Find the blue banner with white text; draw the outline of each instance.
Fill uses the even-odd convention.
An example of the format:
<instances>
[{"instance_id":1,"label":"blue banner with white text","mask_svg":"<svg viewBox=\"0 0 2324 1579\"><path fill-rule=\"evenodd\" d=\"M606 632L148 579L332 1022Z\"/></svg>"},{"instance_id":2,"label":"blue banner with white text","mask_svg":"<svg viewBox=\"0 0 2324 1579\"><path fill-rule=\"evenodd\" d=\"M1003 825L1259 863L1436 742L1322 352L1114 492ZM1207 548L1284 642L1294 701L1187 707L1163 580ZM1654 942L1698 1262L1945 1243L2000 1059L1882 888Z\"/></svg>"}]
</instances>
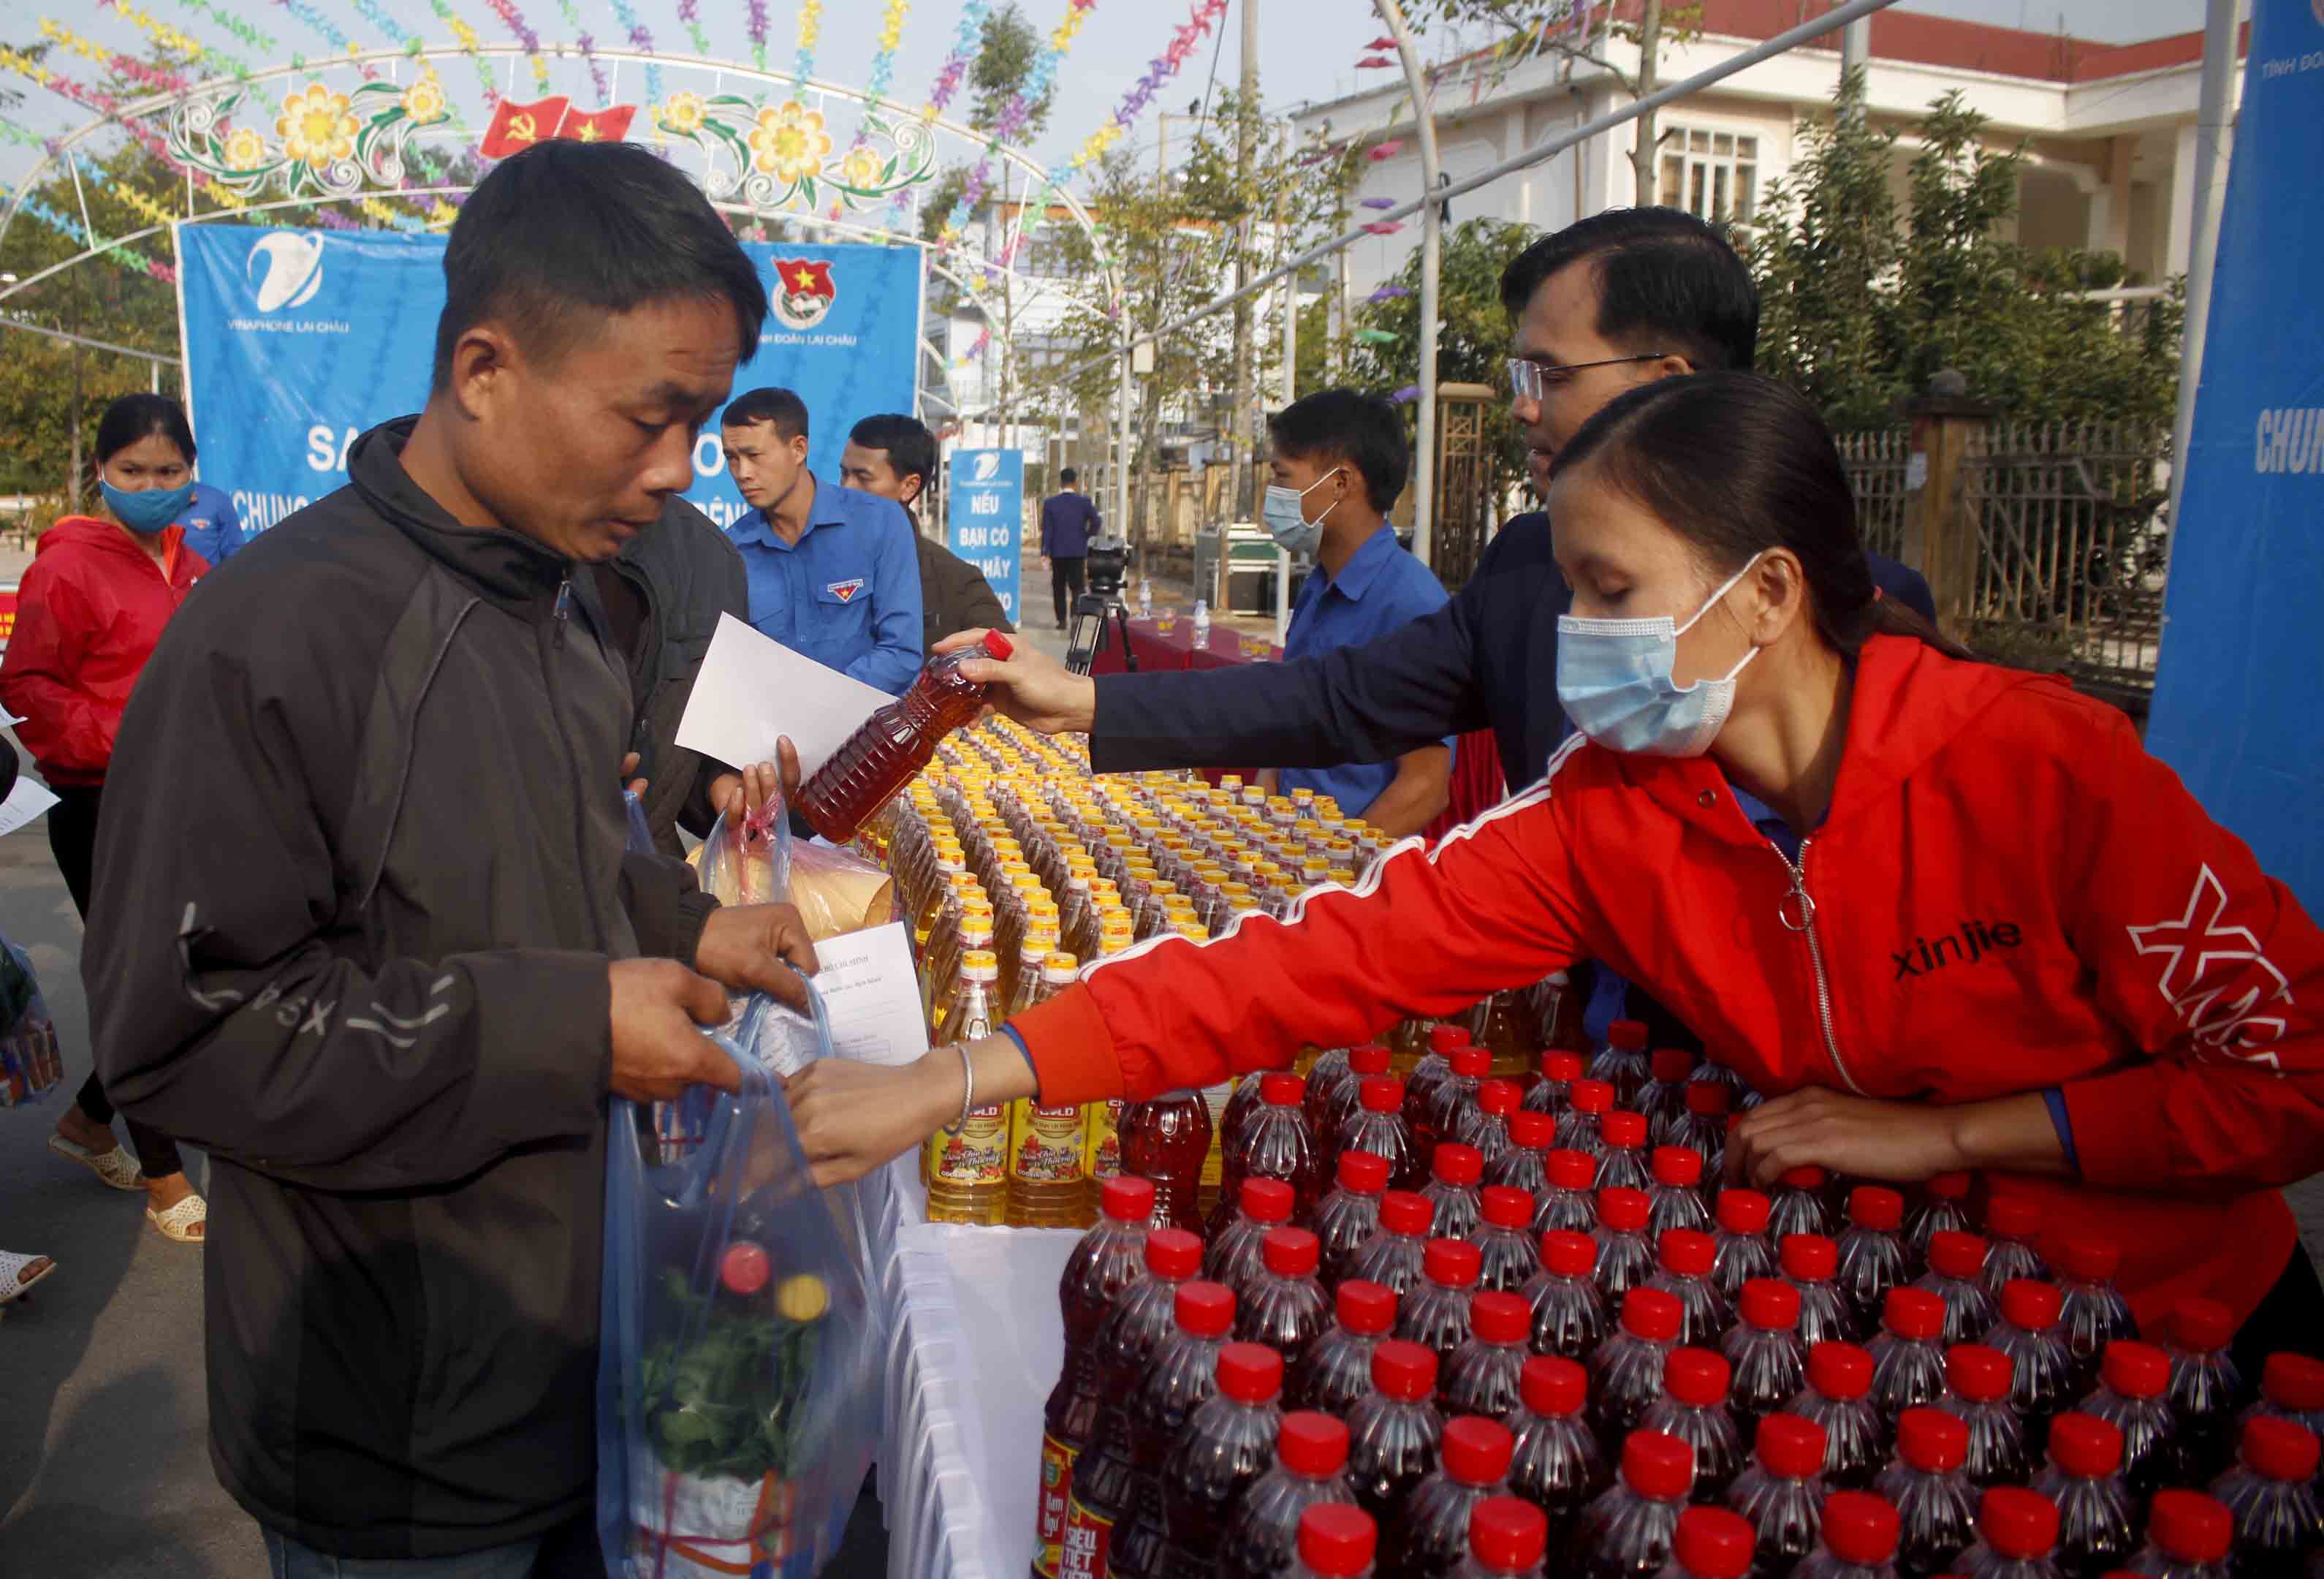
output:
<instances>
[{"instance_id":1,"label":"blue banner with white text","mask_svg":"<svg viewBox=\"0 0 2324 1579\"><path fill-rule=\"evenodd\" d=\"M1021 626L1020 598L1023 470L1023 453L1019 448L958 450L951 457L948 545L952 551L972 563L991 585L1010 623Z\"/></svg>"},{"instance_id":2,"label":"blue banner with white text","mask_svg":"<svg viewBox=\"0 0 2324 1579\"><path fill-rule=\"evenodd\" d=\"M264 529L346 483L346 453L357 435L381 421L419 411L428 397L436 324L444 301L443 237L400 233L281 229L205 223L178 229L188 382L203 479L230 494L249 530ZM777 384L797 391L810 411L810 466L832 482L849 427L869 414L913 411L921 286L920 253L910 247L743 244L767 281L771 306L754 360L736 370L734 392ZM690 500L724 527L747 508L725 475L715 419L697 441Z\"/></svg>"}]
</instances>

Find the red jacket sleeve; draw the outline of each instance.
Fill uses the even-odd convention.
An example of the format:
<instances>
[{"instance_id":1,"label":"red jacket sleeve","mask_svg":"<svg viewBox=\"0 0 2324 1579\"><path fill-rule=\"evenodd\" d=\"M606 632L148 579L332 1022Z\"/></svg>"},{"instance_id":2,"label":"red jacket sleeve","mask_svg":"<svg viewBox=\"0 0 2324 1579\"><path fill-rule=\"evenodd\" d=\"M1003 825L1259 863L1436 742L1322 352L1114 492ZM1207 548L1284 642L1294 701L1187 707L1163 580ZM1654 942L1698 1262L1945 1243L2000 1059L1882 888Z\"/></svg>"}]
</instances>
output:
<instances>
[{"instance_id":1,"label":"red jacket sleeve","mask_svg":"<svg viewBox=\"0 0 2324 1579\"><path fill-rule=\"evenodd\" d=\"M70 577L36 559L22 579L17 619L0 665L0 699L25 722L17 727L17 735L36 762L51 767L102 772L112 758L118 713L96 702L80 685L80 669L86 659L95 618L83 588Z\"/></svg>"},{"instance_id":2,"label":"red jacket sleeve","mask_svg":"<svg viewBox=\"0 0 2324 1579\"><path fill-rule=\"evenodd\" d=\"M2063 1087L2081 1172L2094 1185L2149 1191L2193 1186L2221 1196L2284 1184L2324 1169L2324 934L2286 888L2264 874L2247 845L2209 818L2170 768L2144 752L2126 718L2107 714L2099 749L2077 754L2078 828L2060 879L2069 937L2093 976L2100 1004L2148 1057Z\"/></svg>"},{"instance_id":3,"label":"red jacket sleeve","mask_svg":"<svg viewBox=\"0 0 2324 1579\"><path fill-rule=\"evenodd\" d=\"M1432 851L1416 837L1395 846L1354 890L1313 890L1286 921L1253 914L1207 944L1165 937L1090 968L1082 983L1011 1021L1032 1057L1044 1102L1069 1103L1215 1084L1231 1073L1277 1066L1299 1045L1343 1046L1360 1042L1406 1017L1450 1015L1498 991L1532 983L1582 956L1586 916L1572 877L1566 828L1547 781L1450 835Z\"/></svg>"}]
</instances>

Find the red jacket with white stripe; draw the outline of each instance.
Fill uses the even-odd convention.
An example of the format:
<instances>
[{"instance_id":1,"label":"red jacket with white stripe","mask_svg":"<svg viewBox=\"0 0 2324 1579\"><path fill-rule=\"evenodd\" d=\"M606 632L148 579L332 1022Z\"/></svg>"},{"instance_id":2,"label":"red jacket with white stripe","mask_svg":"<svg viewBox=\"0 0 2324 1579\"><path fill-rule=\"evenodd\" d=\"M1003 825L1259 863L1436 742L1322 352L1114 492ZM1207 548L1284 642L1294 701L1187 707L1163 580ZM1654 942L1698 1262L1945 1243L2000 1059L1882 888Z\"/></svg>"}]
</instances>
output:
<instances>
[{"instance_id":1,"label":"red jacket with white stripe","mask_svg":"<svg viewBox=\"0 0 2324 1579\"><path fill-rule=\"evenodd\" d=\"M1803 931L1791 863L1744 817L1713 762L1633 756L1570 742L1542 782L1428 849L1409 840L1379 861L1356 891L1317 890L1285 924L1257 915L1207 945L1167 937L1090 968L1083 983L1018 1020L1049 1103L1143 1096L1278 1063L1288 1048L1357 1044L1407 1016L1444 1016L1587 956L1607 961L1702 1033L1709 1053L1772 1095L1813 1085L1943 1104L2061 1087L2081 1168L2079 1181L1990 1174L1991 1190L2038 1197L2048 1237L2096 1233L2123 1251L2122 1281L2143 1323L2201 1293L2248 1316L2287 1262L2296 1231L2275 1187L2324 1168L2324 934L2240 841L2213 823L2118 712L2043 677L1950 660L1909 638L1883 637L1860 654L1842 763L1827 819L1800 852L1813 926Z\"/></svg>"}]
</instances>

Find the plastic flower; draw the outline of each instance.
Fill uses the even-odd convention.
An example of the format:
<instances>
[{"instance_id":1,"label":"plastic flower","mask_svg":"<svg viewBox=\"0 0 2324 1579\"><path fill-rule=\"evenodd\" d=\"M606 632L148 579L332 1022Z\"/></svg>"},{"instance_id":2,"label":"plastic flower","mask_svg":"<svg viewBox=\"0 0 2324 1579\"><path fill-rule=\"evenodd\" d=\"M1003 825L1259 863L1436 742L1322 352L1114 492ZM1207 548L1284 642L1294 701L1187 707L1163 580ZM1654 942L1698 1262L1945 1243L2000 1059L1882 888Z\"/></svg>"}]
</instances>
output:
<instances>
[{"instance_id":1,"label":"plastic flower","mask_svg":"<svg viewBox=\"0 0 2324 1579\"><path fill-rule=\"evenodd\" d=\"M748 137L755 170L794 183L816 175L833 147L833 140L824 127L824 116L793 99L776 106L761 110Z\"/></svg>"},{"instance_id":2,"label":"plastic flower","mask_svg":"<svg viewBox=\"0 0 2324 1579\"><path fill-rule=\"evenodd\" d=\"M224 150L224 162L230 171L244 171L254 169L267 162L267 144L263 135L254 128L243 127L233 130L226 140Z\"/></svg>"},{"instance_id":3,"label":"plastic flower","mask_svg":"<svg viewBox=\"0 0 2324 1579\"><path fill-rule=\"evenodd\" d=\"M431 73L420 78L402 96L401 104L408 117L416 125L427 125L444 118L447 112L447 97L438 78Z\"/></svg>"},{"instance_id":4,"label":"plastic flower","mask_svg":"<svg viewBox=\"0 0 2324 1579\"><path fill-rule=\"evenodd\" d=\"M691 135L701 130L706 121L706 108L700 95L688 91L681 91L672 96L657 112L657 119L666 129L682 135Z\"/></svg>"},{"instance_id":5,"label":"plastic flower","mask_svg":"<svg viewBox=\"0 0 2324 1579\"><path fill-rule=\"evenodd\" d=\"M875 151L868 147L861 147L851 150L843 162L840 177L843 185L861 190L874 189L878 184L885 162Z\"/></svg>"},{"instance_id":6,"label":"plastic flower","mask_svg":"<svg viewBox=\"0 0 2324 1579\"><path fill-rule=\"evenodd\" d=\"M276 127L290 158L314 167L351 158L358 127L356 118L349 111L349 97L318 83L287 97Z\"/></svg>"}]
</instances>

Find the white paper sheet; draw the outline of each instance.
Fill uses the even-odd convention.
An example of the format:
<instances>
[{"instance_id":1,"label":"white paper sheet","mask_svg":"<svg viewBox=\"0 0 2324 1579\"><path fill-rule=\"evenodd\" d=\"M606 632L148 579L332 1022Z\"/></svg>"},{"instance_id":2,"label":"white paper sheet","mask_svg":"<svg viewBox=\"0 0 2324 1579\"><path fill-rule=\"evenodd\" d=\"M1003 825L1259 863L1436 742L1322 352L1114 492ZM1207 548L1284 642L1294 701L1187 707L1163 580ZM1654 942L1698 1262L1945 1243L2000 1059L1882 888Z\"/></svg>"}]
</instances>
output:
<instances>
[{"instance_id":1,"label":"white paper sheet","mask_svg":"<svg viewBox=\"0 0 2324 1579\"><path fill-rule=\"evenodd\" d=\"M914 1061L928 1050L917 977L903 922L895 922L817 942L816 946L821 969L814 981L824 998L837 1055L870 1064L901 1065ZM804 1067L816 1053L812 1025L804 1018L783 1009L777 1017L789 1045L772 1053L779 1071L787 1076Z\"/></svg>"},{"instance_id":2,"label":"white paper sheet","mask_svg":"<svg viewBox=\"0 0 2324 1579\"><path fill-rule=\"evenodd\" d=\"M676 738L678 744L735 767L775 759L778 737L788 735L798 751L802 776L812 774L875 709L893 699L888 694L791 651L730 614L723 615L696 680Z\"/></svg>"},{"instance_id":3,"label":"white paper sheet","mask_svg":"<svg viewBox=\"0 0 2324 1579\"><path fill-rule=\"evenodd\" d=\"M59 798L41 783L28 777L20 777L5 800L0 802L0 836L14 832L44 813L58 803Z\"/></svg>"}]
</instances>

